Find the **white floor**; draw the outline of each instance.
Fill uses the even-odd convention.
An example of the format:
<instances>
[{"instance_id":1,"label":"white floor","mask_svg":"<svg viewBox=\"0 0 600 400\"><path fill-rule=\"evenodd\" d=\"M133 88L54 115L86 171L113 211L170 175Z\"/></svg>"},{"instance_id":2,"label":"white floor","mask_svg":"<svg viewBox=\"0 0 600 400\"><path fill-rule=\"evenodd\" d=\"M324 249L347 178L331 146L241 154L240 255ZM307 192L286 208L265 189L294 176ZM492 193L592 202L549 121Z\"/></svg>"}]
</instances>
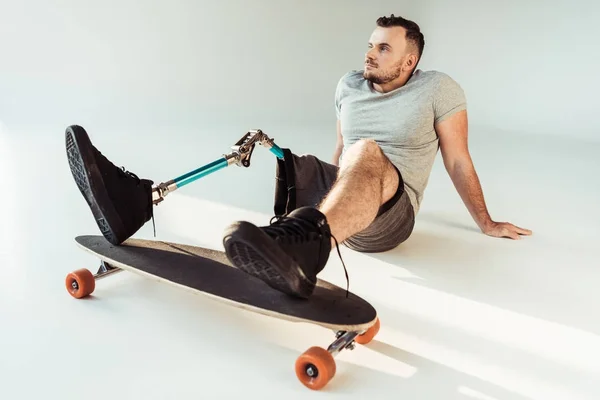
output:
<instances>
[{"instance_id":1,"label":"white floor","mask_svg":"<svg viewBox=\"0 0 600 400\"><path fill-rule=\"evenodd\" d=\"M534 230L534 236L515 241L487 237L479 232L460 201L438 158L413 237L397 250L377 255L360 254L341 248L349 272L351 290L369 300L378 310L383 326L374 343L340 354L336 378L321 392L310 392L297 381L293 368L296 357L311 345L327 346L333 338L331 332L312 325L295 324L253 314L126 273L99 282L91 299L79 301L70 297L63 286L66 273L79 267L97 268L97 260L76 248L72 237L98 231L70 176L64 152L62 126L33 131L5 128L0 135L0 170L2 186L0 215L0 399L188 399L247 398L252 395L269 398L354 398L495 400L506 399L597 399L600 395L600 263L594 247L600 239L599 144L506 135L491 140L484 132L473 132L471 149L492 216ZM172 193L156 211L157 238L219 248L223 226L239 218L267 224L272 212L274 158L258 147L250 169L228 168ZM164 181L220 157L244 132L231 129L208 141L202 132L145 132L88 128L93 140L108 157L144 177ZM321 277L345 286L342 266L335 251ZM280 145L308 151L311 141L292 140L293 134L274 133ZM153 238L151 222L136 237ZM318 148L318 155L329 156L330 149Z\"/></svg>"}]
</instances>

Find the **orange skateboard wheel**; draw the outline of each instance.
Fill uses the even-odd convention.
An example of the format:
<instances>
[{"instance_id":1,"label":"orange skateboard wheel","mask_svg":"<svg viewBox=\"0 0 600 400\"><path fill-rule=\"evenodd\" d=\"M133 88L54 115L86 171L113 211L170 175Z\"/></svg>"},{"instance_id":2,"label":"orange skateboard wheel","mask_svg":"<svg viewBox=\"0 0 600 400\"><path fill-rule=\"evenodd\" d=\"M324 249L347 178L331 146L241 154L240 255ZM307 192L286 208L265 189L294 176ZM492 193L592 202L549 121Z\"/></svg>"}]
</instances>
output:
<instances>
[{"instance_id":1,"label":"orange skateboard wheel","mask_svg":"<svg viewBox=\"0 0 600 400\"><path fill-rule=\"evenodd\" d=\"M68 274L65 281L66 286L67 290L71 296L78 299L86 297L94 291L95 287L95 279L93 275L89 270L85 269L79 269Z\"/></svg>"},{"instance_id":2,"label":"orange skateboard wheel","mask_svg":"<svg viewBox=\"0 0 600 400\"><path fill-rule=\"evenodd\" d=\"M379 331L380 327L380 321L378 317L374 325L369 328L366 332L361 335L357 336L355 339L356 342L360 344L367 344L372 341Z\"/></svg>"},{"instance_id":3,"label":"orange skateboard wheel","mask_svg":"<svg viewBox=\"0 0 600 400\"><path fill-rule=\"evenodd\" d=\"M295 368L296 374L301 383L310 389L315 390L319 390L325 386L334 376L336 372L336 365L333 356L326 350L320 347L312 347L299 356L295 364Z\"/></svg>"}]
</instances>

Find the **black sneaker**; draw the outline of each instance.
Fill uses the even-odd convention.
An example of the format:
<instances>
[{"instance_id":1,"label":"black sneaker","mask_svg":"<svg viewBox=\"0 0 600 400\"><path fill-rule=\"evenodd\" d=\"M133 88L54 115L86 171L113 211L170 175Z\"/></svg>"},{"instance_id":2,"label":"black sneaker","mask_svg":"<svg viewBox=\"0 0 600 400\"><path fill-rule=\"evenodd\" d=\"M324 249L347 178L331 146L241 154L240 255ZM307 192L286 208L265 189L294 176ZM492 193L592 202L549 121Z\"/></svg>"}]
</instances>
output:
<instances>
[{"instance_id":1,"label":"black sneaker","mask_svg":"<svg viewBox=\"0 0 600 400\"><path fill-rule=\"evenodd\" d=\"M67 127L65 134L66 150L71 172L80 191L87 202L95 218L100 231L109 242L116 245L120 244L136 232L153 216L152 189L153 182L146 179L139 179L135 174L115 166L93 146L87 133L82 127L75 125Z\"/></svg>"},{"instance_id":2,"label":"black sneaker","mask_svg":"<svg viewBox=\"0 0 600 400\"><path fill-rule=\"evenodd\" d=\"M223 241L226 253L230 261L239 269L262 280L272 287L290 295L302 298L308 298L314 290L317 280L317 274L324 268L329 256L331 248L331 234L325 216L315 208L303 207L295 210L286 216L274 217L268 227L258 227L248 222L241 221L234 223L227 228Z\"/></svg>"}]
</instances>

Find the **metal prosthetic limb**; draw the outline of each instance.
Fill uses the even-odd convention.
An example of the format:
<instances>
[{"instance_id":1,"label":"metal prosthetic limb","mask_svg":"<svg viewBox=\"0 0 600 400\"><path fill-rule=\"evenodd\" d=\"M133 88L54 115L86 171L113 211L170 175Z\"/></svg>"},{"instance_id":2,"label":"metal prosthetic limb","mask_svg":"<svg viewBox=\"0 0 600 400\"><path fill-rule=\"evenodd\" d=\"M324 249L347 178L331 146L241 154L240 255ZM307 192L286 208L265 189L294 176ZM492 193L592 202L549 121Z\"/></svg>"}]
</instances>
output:
<instances>
[{"instance_id":1,"label":"metal prosthetic limb","mask_svg":"<svg viewBox=\"0 0 600 400\"><path fill-rule=\"evenodd\" d=\"M233 146L231 152L214 161L196 169L166 182L161 183L153 188L152 197L153 204L156 205L163 201L166 196L170 193L205 176L231 165L241 166L246 168L250 166L250 161L254 148L257 143L268 149L276 156L281 159L283 158L283 152L280 147L275 144L274 141L259 129L249 131Z\"/></svg>"}]
</instances>

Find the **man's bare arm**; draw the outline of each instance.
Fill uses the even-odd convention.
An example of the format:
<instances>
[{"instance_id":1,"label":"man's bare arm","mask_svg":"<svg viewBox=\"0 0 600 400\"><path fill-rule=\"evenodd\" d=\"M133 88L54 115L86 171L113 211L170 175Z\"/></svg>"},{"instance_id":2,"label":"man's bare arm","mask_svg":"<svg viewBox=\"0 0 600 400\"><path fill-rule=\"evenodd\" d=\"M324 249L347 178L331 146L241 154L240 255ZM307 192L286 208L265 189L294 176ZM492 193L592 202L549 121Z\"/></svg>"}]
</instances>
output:
<instances>
[{"instance_id":1,"label":"man's bare arm","mask_svg":"<svg viewBox=\"0 0 600 400\"><path fill-rule=\"evenodd\" d=\"M435 126L436 131L440 140L440 147L445 167L456 189L471 215L483 233L492 236L519 239L521 234L530 235L531 231L520 228L512 224L504 222L496 222L491 219L486 206L480 182L472 161L468 148L468 122L466 109L453 115Z\"/></svg>"},{"instance_id":2,"label":"man's bare arm","mask_svg":"<svg viewBox=\"0 0 600 400\"><path fill-rule=\"evenodd\" d=\"M337 166L339 165L339 161L343 148L343 137L341 131L341 127L340 120L337 120L336 126L337 134L337 140L336 145L332 159L332 164L333 164Z\"/></svg>"}]
</instances>

